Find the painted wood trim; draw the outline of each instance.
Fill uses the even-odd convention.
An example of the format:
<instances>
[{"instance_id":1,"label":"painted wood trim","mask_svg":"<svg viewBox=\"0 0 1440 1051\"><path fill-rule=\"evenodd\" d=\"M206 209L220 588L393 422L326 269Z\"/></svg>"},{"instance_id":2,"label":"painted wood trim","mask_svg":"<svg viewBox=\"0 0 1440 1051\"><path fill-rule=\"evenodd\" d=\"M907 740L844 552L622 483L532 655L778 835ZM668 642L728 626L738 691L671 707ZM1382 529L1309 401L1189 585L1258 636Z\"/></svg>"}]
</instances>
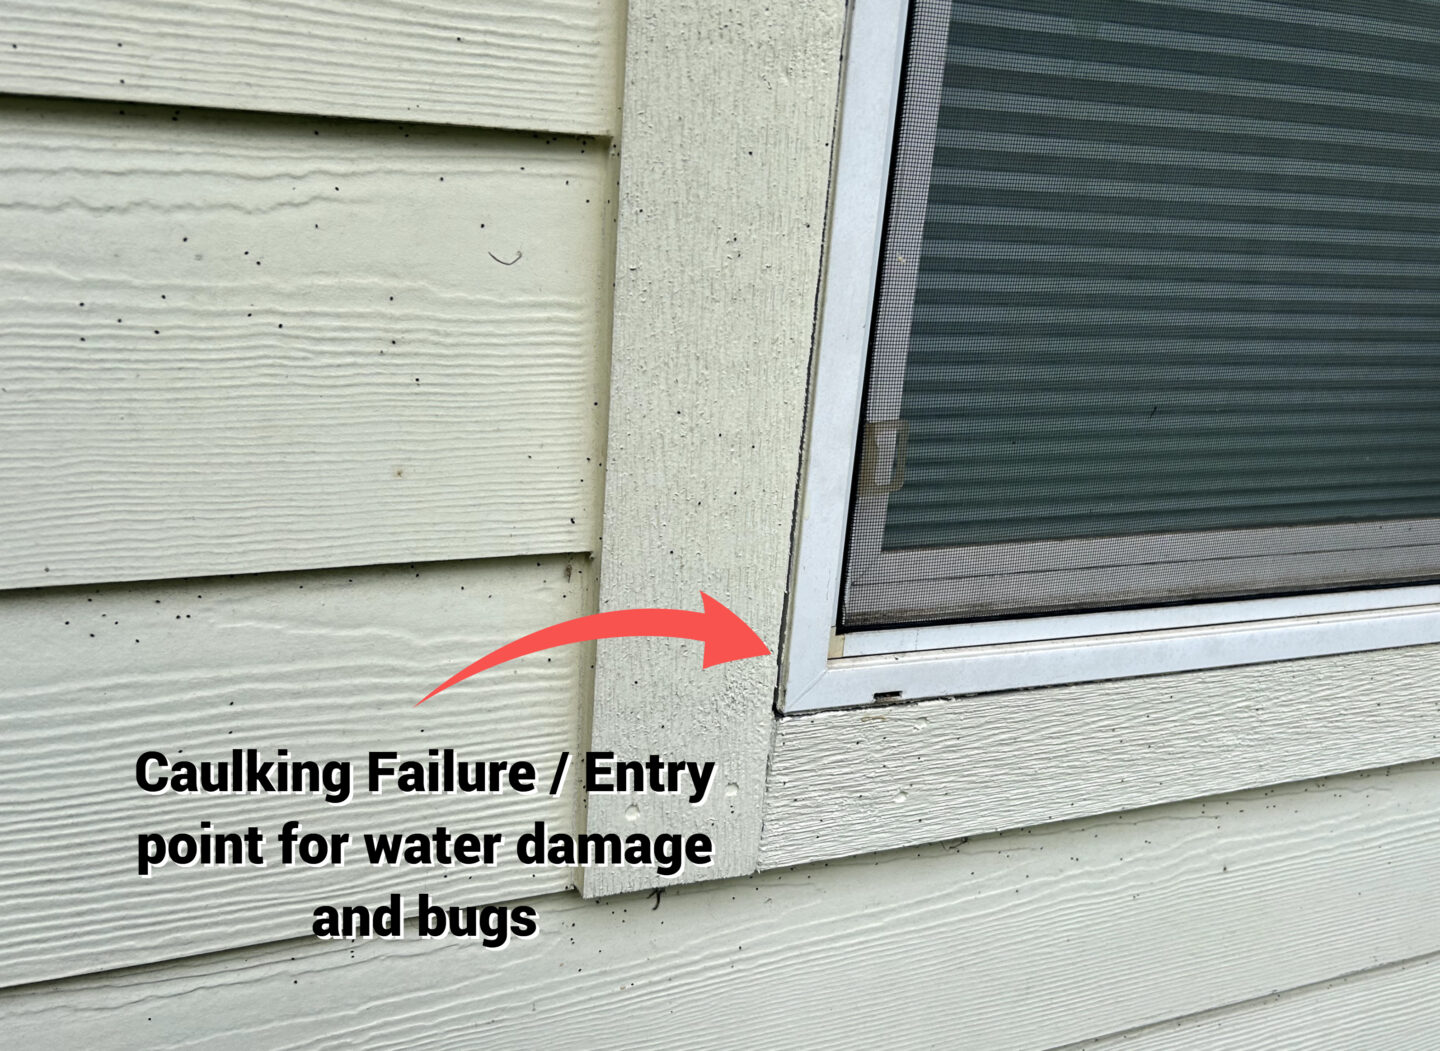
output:
<instances>
[{"instance_id":1,"label":"painted wood trim","mask_svg":"<svg viewBox=\"0 0 1440 1051\"><path fill-rule=\"evenodd\" d=\"M0 97L0 132L8 145L0 165L0 318L0 588L396 562L595 550L598 535L612 189L607 146L592 140L505 132Z\"/></svg>"},{"instance_id":2,"label":"painted wood trim","mask_svg":"<svg viewBox=\"0 0 1440 1051\"><path fill-rule=\"evenodd\" d=\"M748 0L721 9L699 0L634 0L630 6L625 81L601 607L664 606L698 610L702 588L733 609L774 648L778 643L788 568L806 382L827 190L844 5L826 0L779 4ZM718 761L718 788L698 807L671 797L591 796L588 826L595 831L706 832L716 843L717 863L687 878L729 876L754 869L777 674L774 656L701 670L701 646L669 640L620 640L599 644L593 723L593 745L622 754ZM586 873L586 893L609 894L646 885L638 872L593 870Z\"/></svg>"},{"instance_id":3,"label":"painted wood trim","mask_svg":"<svg viewBox=\"0 0 1440 1051\"><path fill-rule=\"evenodd\" d=\"M172 760L227 759L232 748L254 747L272 759L281 747L298 759L348 759L362 778L369 750L425 759L430 747L453 747L461 758L530 760L547 780L558 753L579 747L580 701L586 654L580 647L561 649L468 681L417 709L414 703L446 676L520 633L581 614L593 603L588 558L559 556L95 587L33 589L0 594L0 840L1 984L9 985L310 934L312 908L320 904L384 904L391 893L485 900L561 890L573 882L569 869L504 864L486 867L281 867L275 839L284 820L299 819L306 832L353 832L356 856L363 856L358 832L502 831L510 842L540 819L559 829L575 829L576 782L559 795L359 793L339 807L311 795L151 795L136 785L136 758L154 748ZM202 819L224 832L258 826L267 833L266 867L161 867L147 880L137 876L137 839L143 832L198 832Z\"/></svg>"},{"instance_id":4,"label":"painted wood trim","mask_svg":"<svg viewBox=\"0 0 1440 1051\"><path fill-rule=\"evenodd\" d=\"M589 135L612 135L618 111L619 64L625 7L623 0L466 0L319 0L304 4L266 0L8 0L0 40L0 92L473 125Z\"/></svg>"},{"instance_id":5,"label":"painted wood trim","mask_svg":"<svg viewBox=\"0 0 1440 1051\"><path fill-rule=\"evenodd\" d=\"M1035 1051L1193 1013L1440 950L1439 764L1430 763L761 874L754 877L675 888L657 900L638 895L587 902L571 894L539 898L540 935L497 952L456 940L324 944L304 940L0 993L8 1037L21 1046L113 1046L117 1037L138 1047L268 1049L330 1046L447 1051L478 1046L571 1049L753 1048L852 1049L941 1046L959 1051Z\"/></svg>"},{"instance_id":6,"label":"painted wood trim","mask_svg":"<svg viewBox=\"0 0 1440 1051\"><path fill-rule=\"evenodd\" d=\"M1440 645L1349 655L790 717L779 720L767 791L760 865L766 868L998 830L1433 757L1440 753Z\"/></svg>"},{"instance_id":7,"label":"painted wood trim","mask_svg":"<svg viewBox=\"0 0 1440 1051\"><path fill-rule=\"evenodd\" d=\"M1098 1040L1073 1045L1067 1051L1247 1051L1258 1048L1283 1048L1287 1051L1331 1051L1336 1048L1367 1048L1386 1051L1433 1051L1440 1028L1440 954L1365 971L1316 985L1283 992L1232 1007Z\"/></svg>"}]
</instances>

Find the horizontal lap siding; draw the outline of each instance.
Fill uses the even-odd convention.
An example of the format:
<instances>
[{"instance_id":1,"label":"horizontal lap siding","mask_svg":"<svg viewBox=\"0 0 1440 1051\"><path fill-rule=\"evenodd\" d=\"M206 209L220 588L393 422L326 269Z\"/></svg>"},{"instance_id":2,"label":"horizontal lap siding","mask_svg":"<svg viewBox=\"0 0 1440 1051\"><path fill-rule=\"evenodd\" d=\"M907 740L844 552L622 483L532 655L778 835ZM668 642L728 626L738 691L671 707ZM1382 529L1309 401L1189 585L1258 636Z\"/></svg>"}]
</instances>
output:
<instances>
[{"instance_id":1,"label":"horizontal lap siding","mask_svg":"<svg viewBox=\"0 0 1440 1051\"><path fill-rule=\"evenodd\" d=\"M502 831L509 841L537 820L573 829L574 791L550 797L543 792L558 752L579 747L581 678L590 658L582 646L531 657L462 684L417 709L414 703L446 676L515 636L581 614L590 606L590 565L586 558L547 557L96 587L30 589L0 595L0 873L0 912L7 917L0 945L0 985L157 961L308 934L315 904L383 904L390 893L432 892L445 902L478 902L560 890L572 881L565 868L493 868L279 867L276 836L285 819L301 820L306 831L424 832L444 823L454 831ZM461 758L533 761L544 780L538 795L367 795L337 808L309 795L149 795L136 786L135 763L141 752L156 748L173 760L227 759L232 748L288 749L294 759L352 759L363 773L366 752L379 749L422 760L431 746L454 747ZM267 833L266 868L162 867L146 880L135 872L138 834L197 832L202 819L224 832L259 824Z\"/></svg>"},{"instance_id":2,"label":"horizontal lap siding","mask_svg":"<svg viewBox=\"0 0 1440 1051\"><path fill-rule=\"evenodd\" d=\"M273 1048L459 1049L479 1047L614 1048L949 1048L958 1051L1036 1051L1245 1000L1440 949L1440 839L1435 834L1440 770L1427 764L975 839L672 889L658 901L639 895L583 903L574 894L540 899L538 938L494 952L454 939L330 945L305 941L0 994L8 1033L21 1045L266 1049Z\"/></svg>"},{"instance_id":3,"label":"horizontal lap siding","mask_svg":"<svg viewBox=\"0 0 1440 1051\"><path fill-rule=\"evenodd\" d=\"M584 138L55 101L0 99L0 137L9 144L0 167L0 478L3 587L591 550L598 526L608 262L606 146Z\"/></svg>"},{"instance_id":4,"label":"horizontal lap siding","mask_svg":"<svg viewBox=\"0 0 1440 1051\"><path fill-rule=\"evenodd\" d=\"M1247 1051L1258 1048L1282 1048L1286 1051L1329 1051L1339 1048L1385 1051L1433 1051L1440 1028L1440 956L1431 955L1423 959L1373 970L1219 1011L1075 1046L1067 1051Z\"/></svg>"},{"instance_id":5,"label":"horizontal lap siding","mask_svg":"<svg viewBox=\"0 0 1440 1051\"><path fill-rule=\"evenodd\" d=\"M8 0L0 33L0 91L526 129L602 135L613 133L618 111L619 60L625 5L617 0L319 0L301 5L277 0Z\"/></svg>"},{"instance_id":6,"label":"horizontal lap siding","mask_svg":"<svg viewBox=\"0 0 1440 1051\"><path fill-rule=\"evenodd\" d=\"M1440 646L1418 647L949 699L780 719L768 774L760 867L766 868L961 836L1434 757L1440 742L1440 701L1435 692Z\"/></svg>"}]
</instances>

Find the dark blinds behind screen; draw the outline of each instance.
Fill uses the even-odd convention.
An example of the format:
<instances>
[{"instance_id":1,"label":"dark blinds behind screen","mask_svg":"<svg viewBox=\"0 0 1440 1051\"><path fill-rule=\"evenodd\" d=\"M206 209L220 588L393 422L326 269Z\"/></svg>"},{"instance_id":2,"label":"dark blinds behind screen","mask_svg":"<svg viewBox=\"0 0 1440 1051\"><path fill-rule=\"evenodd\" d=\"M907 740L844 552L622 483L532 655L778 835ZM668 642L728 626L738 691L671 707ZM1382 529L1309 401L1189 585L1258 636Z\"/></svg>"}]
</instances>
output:
<instances>
[{"instance_id":1,"label":"dark blinds behind screen","mask_svg":"<svg viewBox=\"0 0 1440 1051\"><path fill-rule=\"evenodd\" d=\"M1421 579L1440 567L1440 308L1440 6L1435 3L1235 0L1002 0L984 5L923 0L913 10L884 246L842 621L847 626L1193 599Z\"/></svg>"}]
</instances>

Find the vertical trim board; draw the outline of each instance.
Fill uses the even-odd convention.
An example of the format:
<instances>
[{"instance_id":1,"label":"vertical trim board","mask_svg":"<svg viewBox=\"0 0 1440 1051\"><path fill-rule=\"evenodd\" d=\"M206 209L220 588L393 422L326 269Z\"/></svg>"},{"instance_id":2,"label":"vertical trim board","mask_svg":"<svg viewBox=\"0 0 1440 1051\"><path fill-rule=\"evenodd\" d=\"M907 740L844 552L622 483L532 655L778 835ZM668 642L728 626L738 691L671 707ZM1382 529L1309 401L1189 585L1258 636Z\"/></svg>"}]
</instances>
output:
<instances>
[{"instance_id":1,"label":"vertical trim board","mask_svg":"<svg viewBox=\"0 0 1440 1051\"><path fill-rule=\"evenodd\" d=\"M776 648L788 573L792 519L826 197L844 6L829 0L774 4L751 0L719 8L699 0L635 0L630 5L624 106L601 607L664 606L697 609L702 588L730 607ZM599 643L593 733L595 747L625 753L718 761L717 786L701 807L673 797L591 796L588 825L594 831L708 832L717 846L717 863L686 878L711 878L749 872L754 865L777 672L774 656L701 669L700 646L670 640L614 640ZM589 895L637 889L647 882L639 873L595 868L584 874Z\"/></svg>"}]
</instances>

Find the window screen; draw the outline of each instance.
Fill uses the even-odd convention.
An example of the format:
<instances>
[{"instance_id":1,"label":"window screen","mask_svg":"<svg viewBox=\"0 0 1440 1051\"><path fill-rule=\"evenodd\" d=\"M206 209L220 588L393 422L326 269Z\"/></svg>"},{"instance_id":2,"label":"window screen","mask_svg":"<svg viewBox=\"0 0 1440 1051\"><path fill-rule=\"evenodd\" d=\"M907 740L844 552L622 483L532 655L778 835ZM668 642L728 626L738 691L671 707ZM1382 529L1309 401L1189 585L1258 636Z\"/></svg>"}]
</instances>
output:
<instances>
[{"instance_id":1,"label":"window screen","mask_svg":"<svg viewBox=\"0 0 1440 1051\"><path fill-rule=\"evenodd\" d=\"M1343 588L1440 576L1440 5L1425 2L1316 0L1001 0L977 4L919 0L911 10L848 542L840 624L853 627Z\"/></svg>"}]
</instances>

